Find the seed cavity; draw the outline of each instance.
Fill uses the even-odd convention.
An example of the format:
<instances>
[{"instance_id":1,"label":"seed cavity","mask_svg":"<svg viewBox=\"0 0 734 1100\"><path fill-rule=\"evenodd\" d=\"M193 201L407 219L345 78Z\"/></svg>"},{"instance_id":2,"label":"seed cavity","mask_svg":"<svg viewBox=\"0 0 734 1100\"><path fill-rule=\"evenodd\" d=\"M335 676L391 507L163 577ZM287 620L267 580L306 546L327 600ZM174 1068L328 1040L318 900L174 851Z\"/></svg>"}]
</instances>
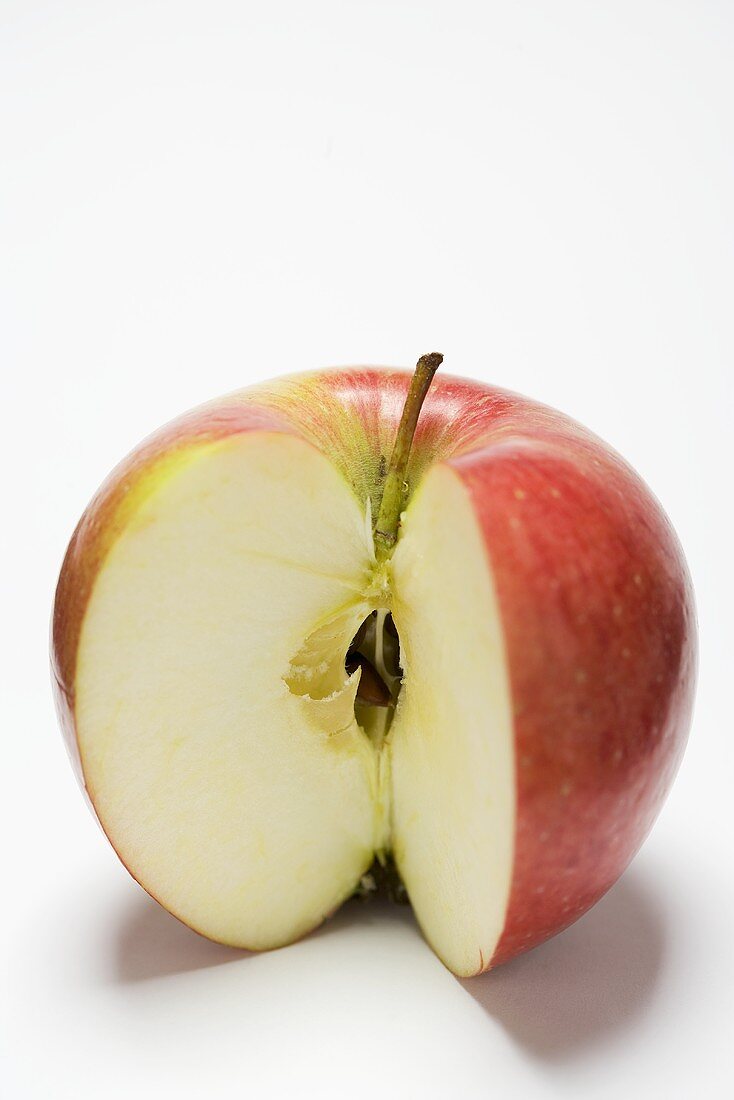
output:
<instances>
[{"instance_id":1,"label":"seed cavity","mask_svg":"<svg viewBox=\"0 0 734 1100\"><path fill-rule=\"evenodd\" d=\"M361 674L356 698L363 703L375 706L386 707L392 703L392 696L387 686L369 660L360 653L348 654L345 664L346 672L351 675L359 669Z\"/></svg>"},{"instance_id":2,"label":"seed cavity","mask_svg":"<svg viewBox=\"0 0 734 1100\"><path fill-rule=\"evenodd\" d=\"M360 669L360 680L355 699L355 717L367 734L380 742L384 739L393 717L401 687L403 674L400 662L400 643L397 630L391 613L385 608L377 608L365 619L355 634L345 657L345 670L350 675Z\"/></svg>"},{"instance_id":3,"label":"seed cavity","mask_svg":"<svg viewBox=\"0 0 734 1100\"><path fill-rule=\"evenodd\" d=\"M339 729L344 728L346 713L342 715L339 701L347 688L348 679L358 673L357 686L348 695L353 701L353 717L377 749L382 744L393 719L402 685L403 673L400 658L400 641L393 617L388 608L382 607L362 612L363 618L353 606L324 623L307 638L299 651L292 659L284 680L290 691L304 700L335 708L338 712ZM319 710L319 724L328 724L330 718Z\"/></svg>"}]
</instances>

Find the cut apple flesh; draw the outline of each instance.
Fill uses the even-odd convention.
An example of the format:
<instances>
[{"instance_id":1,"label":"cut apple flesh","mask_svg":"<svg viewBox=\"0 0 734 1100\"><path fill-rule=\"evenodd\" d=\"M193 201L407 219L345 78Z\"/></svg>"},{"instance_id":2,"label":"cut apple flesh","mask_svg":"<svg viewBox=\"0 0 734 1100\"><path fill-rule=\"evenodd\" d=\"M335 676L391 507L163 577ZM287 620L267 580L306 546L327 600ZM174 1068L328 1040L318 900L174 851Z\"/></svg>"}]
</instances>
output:
<instances>
[{"instance_id":1,"label":"cut apple flesh","mask_svg":"<svg viewBox=\"0 0 734 1100\"><path fill-rule=\"evenodd\" d=\"M83 623L75 679L77 735L86 784L101 823L126 866L146 889L180 919L214 940L259 950L288 943L313 928L354 891L376 856L392 852L425 935L442 959L457 973L472 974L488 962L501 932L509 888L514 819L510 705L500 624L485 552L471 506L459 479L444 465L430 471L409 506L396 552L387 566L376 566L368 516L337 468L313 446L291 435L259 432L191 448L148 477L95 582ZM400 639L403 686L391 684L398 707L373 707L356 697L362 670L345 671L345 657L359 628L375 609L392 612Z\"/></svg>"},{"instance_id":2,"label":"cut apple flesh","mask_svg":"<svg viewBox=\"0 0 734 1100\"><path fill-rule=\"evenodd\" d=\"M394 618L401 641L404 678L397 715L390 731L392 810L392 844L395 860L424 934L438 955L457 974L470 975L484 968L490 961L503 928L511 877L514 834L515 790L510 697L500 620L484 546L469 500L459 478L446 466L436 466L428 473L408 511L393 560Z\"/></svg>"}]
</instances>

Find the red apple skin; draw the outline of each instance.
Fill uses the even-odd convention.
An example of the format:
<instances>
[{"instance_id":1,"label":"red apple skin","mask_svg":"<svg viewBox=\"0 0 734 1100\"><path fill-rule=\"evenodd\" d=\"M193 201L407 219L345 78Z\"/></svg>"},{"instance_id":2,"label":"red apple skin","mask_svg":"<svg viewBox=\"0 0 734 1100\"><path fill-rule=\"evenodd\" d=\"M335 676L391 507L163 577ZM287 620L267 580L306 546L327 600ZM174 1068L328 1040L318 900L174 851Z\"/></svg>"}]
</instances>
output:
<instances>
[{"instance_id":1,"label":"red apple skin","mask_svg":"<svg viewBox=\"0 0 734 1100\"><path fill-rule=\"evenodd\" d=\"M493 569L505 636L513 704L517 793L517 816L512 886L505 927L491 964L496 965L549 937L579 917L616 881L646 836L662 804L680 761L690 722L695 671L695 624L691 588L678 544L657 503L629 468L594 442L553 446L531 433L525 439L501 444L485 455L453 461L473 499Z\"/></svg>"},{"instance_id":2,"label":"red apple skin","mask_svg":"<svg viewBox=\"0 0 734 1100\"><path fill-rule=\"evenodd\" d=\"M690 724L696 668L696 626L691 585L680 546L660 506L634 471L608 446L566 416L525 398L468 380L438 374L421 413L408 475L412 492L431 463L446 461L461 479L471 499L484 540L502 617L514 721L517 807L513 873L504 929L491 960L477 955L477 973L538 944L576 920L606 892L624 870L649 831L677 771ZM251 430L295 433L324 451L342 470L361 498L379 504L381 461L389 456L411 375L401 371L357 367L292 376L220 399L173 422L141 445L113 473L86 510L72 538L60 575L53 618L52 659L59 715L80 781L86 787L75 734L74 676L81 625L94 581L106 553L154 479L156 468L195 446Z\"/></svg>"}]
</instances>

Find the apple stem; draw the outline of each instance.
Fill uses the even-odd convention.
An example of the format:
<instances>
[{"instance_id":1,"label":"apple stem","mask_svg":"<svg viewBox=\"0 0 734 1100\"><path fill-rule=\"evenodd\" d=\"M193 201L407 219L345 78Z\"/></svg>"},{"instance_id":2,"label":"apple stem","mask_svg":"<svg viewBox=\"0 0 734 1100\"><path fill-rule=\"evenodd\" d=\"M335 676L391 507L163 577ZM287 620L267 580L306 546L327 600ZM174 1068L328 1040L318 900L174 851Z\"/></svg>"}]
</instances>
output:
<instances>
[{"instance_id":1,"label":"apple stem","mask_svg":"<svg viewBox=\"0 0 734 1100\"><path fill-rule=\"evenodd\" d=\"M387 472L374 535L376 553L379 560L385 560L391 553L397 540L400 519L408 489L406 478L411 448L421 408L434 376L443 359L443 355L439 353L428 353L418 360L403 410Z\"/></svg>"}]
</instances>

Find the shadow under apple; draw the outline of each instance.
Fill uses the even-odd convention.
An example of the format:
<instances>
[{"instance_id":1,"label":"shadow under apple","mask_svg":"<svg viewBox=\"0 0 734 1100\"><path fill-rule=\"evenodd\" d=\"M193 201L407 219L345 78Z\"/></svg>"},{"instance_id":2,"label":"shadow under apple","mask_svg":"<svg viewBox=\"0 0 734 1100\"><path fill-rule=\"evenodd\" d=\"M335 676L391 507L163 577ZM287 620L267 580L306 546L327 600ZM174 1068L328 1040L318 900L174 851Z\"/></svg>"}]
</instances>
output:
<instances>
[{"instance_id":1,"label":"shadow under apple","mask_svg":"<svg viewBox=\"0 0 734 1100\"><path fill-rule=\"evenodd\" d=\"M122 917L117 933L115 957L115 979L122 984L141 982L213 967L252 957L255 953L214 943L191 929L168 912L140 888ZM391 921L412 926L418 936L410 906L393 904L379 897L368 901L355 898L348 901L320 926L306 936L306 941L356 931ZM277 950L289 951L288 946Z\"/></svg>"},{"instance_id":2,"label":"shadow under apple","mask_svg":"<svg viewBox=\"0 0 734 1100\"><path fill-rule=\"evenodd\" d=\"M204 938L174 917L143 891L136 891L136 896L122 918L118 931L116 947L116 980L122 984L141 982L221 965L248 956L248 952L227 947Z\"/></svg>"},{"instance_id":3,"label":"shadow under apple","mask_svg":"<svg viewBox=\"0 0 734 1100\"><path fill-rule=\"evenodd\" d=\"M631 871L591 910L568 930L532 951L484 975L460 982L465 989L530 1055L548 1062L562 1062L632 1027L651 1000L663 966L666 942L664 917L648 889L643 885L639 873Z\"/></svg>"},{"instance_id":4,"label":"shadow under apple","mask_svg":"<svg viewBox=\"0 0 734 1100\"><path fill-rule=\"evenodd\" d=\"M482 976L459 982L466 992L532 1056L547 1062L559 1062L577 1056L632 1027L651 1001L664 963L666 934L663 914L637 871L631 870L591 911L563 933L534 950ZM251 953L215 944L186 927L141 891L124 915L116 937L116 980L122 983L135 983L218 966L250 957ZM354 899L308 937L357 935L389 920L412 926L418 935L410 909L378 900L367 903Z\"/></svg>"}]
</instances>

